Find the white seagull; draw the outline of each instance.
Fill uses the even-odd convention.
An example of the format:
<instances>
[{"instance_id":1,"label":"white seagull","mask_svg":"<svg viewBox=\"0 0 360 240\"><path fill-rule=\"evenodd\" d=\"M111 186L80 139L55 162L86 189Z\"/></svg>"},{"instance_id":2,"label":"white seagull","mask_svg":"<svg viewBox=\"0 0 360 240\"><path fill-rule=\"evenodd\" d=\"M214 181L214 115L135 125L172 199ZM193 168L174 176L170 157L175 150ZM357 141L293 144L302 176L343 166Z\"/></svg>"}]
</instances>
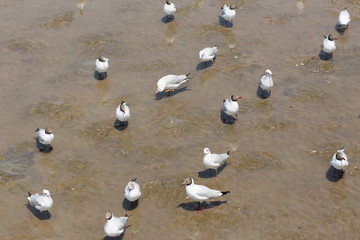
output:
<instances>
[{"instance_id":1,"label":"white seagull","mask_svg":"<svg viewBox=\"0 0 360 240\"><path fill-rule=\"evenodd\" d=\"M336 169L341 170L344 172L344 169L348 166L349 162L347 156L344 151L344 147L341 147L332 157L332 158L330 162L331 164L334 168L334 177L336 173Z\"/></svg>"},{"instance_id":2,"label":"white seagull","mask_svg":"<svg viewBox=\"0 0 360 240\"><path fill-rule=\"evenodd\" d=\"M37 209L40 211L41 216L42 218L42 212L44 211L48 212L47 213L49 217L49 213L48 210L52 207L53 203L53 200L49 191L45 189L43 189L43 195L39 195L38 193L34 194L34 195L29 192L28 191L28 196L27 198L30 203Z\"/></svg>"},{"instance_id":3,"label":"white seagull","mask_svg":"<svg viewBox=\"0 0 360 240\"><path fill-rule=\"evenodd\" d=\"M273 87L273 81L272 76L274 76L270 69L267 69L265 73L261 78L260 80L260 84L259 85L262 90L262 97L264 97L264 95L265 91L269 91L270 94L271 92L271 87Z\"/></svg>"},{"instance_id":4,"label":"white seagull","mask_svg":"<svg viewBox=\"0 0 360 240\"><path fill-rule=\"evenodd\" d=\"M338 23L338 27L341 32L343 32L347 29L350 22L350 15L346 7L344 10L339 13Z\"/></svg>"},{"instance_id":5,"label":"white seagull","mask_svg":"<svg viewBox=\"0 0 360 240\"><path fill-rule=\"evenodd\" d=\"M215 169L216 171L216 178L217 176L217 168L221 166L228 158L230 154L230 151L226 152L228 153L216 154L212 154L209 148L204 148L203 159L203 163L206 168L209 168L210 172L210 177L211 175L211 169Z\"/></svg>"},{"instance_id":6,"label":"white seagull","mask_svg":"<svg viewBox=\"0 0 360 240\"><path fill-rule=\"evenodd\" d=\"M199 57L200 61L204 61L205 63L205 68L206 66L206 62L208 61L212 61L213 63L213 68L215 68L215 65L216 55L218 51L217 45L213 46L215 47L209 47L205 48L199 52Z\"/></svg>"},{"instance_id":7,"label":"white seagull","mask_svg":"<svg viewBox=\"0 0 360 240\"><path fill-rule=\"evenodd\" d=\"M167 75L159 79L157 83L157 89L155 93L154 94L161 92L165 90L165 92L168 92L169 97L170 95L171 90L173 91L183 83L184 83L190 79L190 76L189 78L190 73L189 73L185 75L172 75L174 74Z\"/></svg>"},{"instance_id":8,"label":"white seagull","mask_svg":"<svg viewBox=\"0 0 360 240\"><path fill-rule=\"evenodd\" d=\"M100 56L97 60L96 58L95 65L95 69L99 74L99 78L103 72L104 74L105 72L105 76L107 75L107 71L109 67L109 62L108 64L109 58L105 58L104 56Z\"/></svg>"},{"instance_id":9,"label":"white seagull","mask_svg":"<svg viewBox=\"0 0 360 240\"><path fill-rule=\"evenodd\" d=\"M174 20L174 13L176 12L176 8L174 2L173 4L170 0L166 0L165 4L164 5L164 12L166 15L166 19L170 18L168 17L171 16Z\"/></svg>"},{"instance_id":10,"label":"white seagull","mask_svg":"<svg viewBox=\"0 0 360 240\"><path fill-rule=\"evenodd\" d=\"M236 96L232 95L230 98L230 99L223 100L223 108L224 112L229 116L227 117L234 116L237 122L238 120L237 112L239 111L239 106L237 100L243 97L239 96Z\"/></svg>"},{"instance_id":11,"label":"white seagull","mask_svg":"<svg viewBox=\"0 0 360 240\"><path fill-rule=\"evenodd\" d=\"M239 8L232 4L231 3L228 7L226 4L221 8L222 19L223 17L226 21L230 21L232 25L233 23L233 19L235 18L236 14L235 8L236 9L238 9Z\"/></svg>"},{"instance_id":12,"label":"white seagull","mask_svg":"<svg viewBox=\"0 0 360 240\"><path fill-rule=\"evenodd\" d=\"M332 36L330 33L328 36L324 36L325 39L323 41L323 45L322 49L326 54L326 58L328 58L328 55L329 53L332 58L332 53L335 51L336 47L334 39L335 40L337 40L337 38Z\"/></svg>"},{"instance_id":13,"label":"white seagull","mask_svg":"<svg viewBox=\"0 0 360 240\"><path fill-rule=\"evenodd\" d=\"M50 152L53 148L50 144L52 143L54 139L54 135L51 129L47 127L44 129L37 128L35 131L37 132L37 138L38 142L42 144L41 148L42 150L42 147L46 147L45 148L49 147Z\"/></svg>"},{"instance_id":14,"label":"white seagull","mask_svg":"<svg viewBox=\"0 0 360 240\"><path fill-rule=\"evenodd\" d=\"M122 124L122 122L126 122L129 118L131 114L130 111L130 110L125 101L121 101L123 102L117 107L116 112L116 117L119 121L120 123L120 127Z\"/></svg>"},{"instance_id":15,"label":"white seagull","mask_svg":"<svg viewBox=\"0 0 360 240\"><path fill-rule=\"evenodd\" d=\"M189 197L194 200L199 201L199 211L201 214L202 210L202 202L206 201L207 200L219 197L226 194L230 193L230 191L224 191L214 190L202 185L198 185L194 184L194 182L193 178L186 178L182 184L180 184L181 186L186 185L186 192L188 196Z\"/></svg>"},{"instance_id":16,"label":"white seagull","mask_svg":"<svg viewBox=\"0 0 360 240\"><path fill-rule=\"evenodd\" d=\"M112 237L119 237L124 231L126 227L126 223L128 219L128 215L126 214L125 213L125 217L115 217L111 211L107 211L109 212L106 212L106 218L105 220L106 222L104 226L104 230L107 236Z\"/></svg>"},{"instance_id":17,"label":"white seagull","mask_svg":"<svg viewBox=\"0 0 360 240\"><path fill-rule=\"evenodd\" d=\"M131 202L131 204L139 199L141 195L140 187L138 183L134 182L136 181L136 178L135 178L130 181L125 188L125 192L124 195L127 200Z\"/></svg>"}]
</instances>

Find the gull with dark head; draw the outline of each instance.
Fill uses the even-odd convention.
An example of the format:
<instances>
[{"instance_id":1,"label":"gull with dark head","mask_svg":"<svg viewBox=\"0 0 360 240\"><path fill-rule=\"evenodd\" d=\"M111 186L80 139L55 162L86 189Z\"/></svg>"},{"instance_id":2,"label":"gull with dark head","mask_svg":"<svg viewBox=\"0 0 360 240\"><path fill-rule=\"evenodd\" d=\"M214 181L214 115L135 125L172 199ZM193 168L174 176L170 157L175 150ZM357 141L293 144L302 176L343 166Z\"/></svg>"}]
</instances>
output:
<instances>
[{"instance_id":1,"label":"gull with dark head","mask_svg":"<svg viewBox=\"0 0 360 240\"><path fill-rule=\"evenodd\" d=\"M130 111L130 110L125 101L121 101L123 102L117 107L116 112L116 117L120 123L120 127L124 121L125 122L129 119L131 114Z\"/></svg>"},{"instance_id":2,"label":"gull with dark head","mask_svg":"<svg viewBox=\"0 0 360 240\"><path fill-rule=\"evenodd\" d=\"M194 200L199 201L199 211L197 212L201 213L202 211L202 202L206 201L207 200L219 197L226 194L230 193L230 191L224 191L214 190L202 185L198 185L194 184L194 182L193 178L186 178L182 184L180 184L181 186L186 185L186 192L188 196L189 197Z\"/></svg>"},{"instance_id":3,"label":"gull with dark head","mask_svg":"<svg viewBox=\"0 0 360 240\"><path fill-rule=\"evenodd\" d=\"M47 212L49 218L49 214L48 210L52 207L53 203L53 200L50 193L47 189L44 189L42 195L37 194L39 193L33 194L32 195L29 191L28 194L27 200L38 210L40 211L41 216L42 218L42 212L45 211Z\"/></svg>"},{"instance_id":4,"label":"gull with dark head","mask_svg":"<svg viewBox=\"0 0 360 240\"><path fill-rule=\"evenodd\" d=\"M169 97L170 96L170 92L175 90L177 88L183 83L184 83L190 79L189 75L191 74L189 73L185 75L172 75L174 74L167 75L159 79L157 83L157 89L155 93L154 94L158 93L163 91L168 92Z\"/></svg>"},{"instance_id":5,"label":"gull with dark head","mask_svg":"<svg viewBox=\"0 0 360 240\"><path fill-rule=\"evenodd\" d=\"M348 27L350 22L350 15L346 7L344 10L339 13L338 22L338 27L337 25L338 31L343 34Z\"/></svg>"},{"instance_id":6,"label":"gull with dark head","mask_svg":"<svg viewBox=\"0 0 360 240\"><path fill-rule=\"evenodd\" d=\"M136 178L134 178L127 184L125 188L125 192L124 195L127 200L131 202L131 205L139 199L141 195L140 186L137 182L136 184Z\"/></svg>"},{"instance_id":7,"label":"gull with dark head","mask_svg":"<svg viewBox=\"0 0 360 240\"><path fill-rule=\"evenodd\" d=\"M209 47L202 49L199 53L199 59L204 62L206 68L206 62L208 61L212 61L213 65L213 68L215 68L215 65L216 55L218 51L217 45L213 46L215 47Z\"/></svg>"},{"instance_id":8,"label":"gull with dark head","mask_svg":"<svg viewBox=\"0 0 360 240\"><path fill-rule=\"evenodd\" d=\"M231 3L228 7L226 4L221 8L222 19L223 17L227 22L226 22L226 26L228 26L227 21L228 22L229 20L233 26L233 19L235 18L236 14L235 8L236 9L238 9L239 8L232 4Z\"/></svg>"},{"instance_id":9,"label":"gull with dark head","mask_svg":"<svg viewBox=\"0 0 360 240\"><path fill-rule=\"evenodd\" d=\"M166 15L166 20L170 20L169 19L170 16L173 20L174 18L174 13L176 12L176 8L175 4L170 1L171 0L166 0L165 4L164 5L164 12Z\"/></svg>"},{"instance_id":10,"label":"gull with dark head","mask_svg":"<svg viewBox=\"0 0 360 240\"><path fill-rule=\"evenodd\" d=\"M228 119L231 117L229 116L234 116L236 120L237 122L238 120L237 112L239 111L239 106L237 100L243 97L239 96L232 95L229 99L223 100L223 111L228 115Z\"/></svg>"},{"instance_id":11,"label":"gull with dark head","mask_svg":"<svg viewBox=\"0 0 360 240\"><path fill-rule=\"evenodd\" d=\"M329 35L325 36L324 37L322 49L325 52L326 56L325 54L326 59L328 59L332 57L332 53L336 50L336 47L335 40L337 40L337 38L332 36L330 33Z\"/></svg>"},{"instance_id":12,"label":"gull with dark head","mask_svg":"<svg viewBox=\"0 0 360 240\"><path fill-rule=\"evenodd\" d=\"M104 56L98 56L100 57L96 59L95 64L95 69L99 74L99 78L101 78L101 74L104 73L106 77L107 75L107 71L109 67L109 58L105 58Z\"/></svg>"},{"instance_id":13,"label":"gull with dark head","mask_svg":"<svg viewBox=\"0 0 360 240\"><path fill-rule=\"evenodd\" d=\"M344 147L342 147L333 155L331 160L330 162L334 169L334 178L336 174L336 169L341 171L344 172L346 167L348 166L349 162L347 156L344 151Z\"/></svg>"},{"instance_id":14,"label":"gull with dark head","mask_svg":"<svg viewBox=\"0 0 360 240\"><path fill-rule=\"evenodd\" d=\"M211 175L211 169L217 170L216 171L216 178L218 173L217 168L224 164L227 160L230 154L230 151L226 152L228 153L217 154L211 153L210 149L208 148L204 148L203 159L203 163L206 168L209 168L210 177Z\"/></svg>"},{"instance_id":15,"label":"gull with dark head","mask_svg":"<svg viewBox=\"0 0 360 240\"><path fill-rule=\"evenodd\" d=\"M107 236L112 237L119 237L124 231L126 227L126 224L128 219L128 215L126 214L125 213L125 217L116 217L111 211L107 211L109 212L106 212L106 216L105 220L106 222L104 226L104 230Z\"/></svg>"},{"instance_id":16,"label":"gull with dark head","mask_svg":"<svg viewBox=\"0 0 360 240\"><path fill-rule=\"evenodd\" d=\"M50 144L52 143L54 139L54 135L51 129L47 127L44 129L37 128L36 130L35 130L37 134L37 138L36 138L40 144L41 145L42 143L42 146L39 146L38 144L38 146L41 152L43 150L47 150L51 151L53 148Z\"/></svg>"}]
</instances>

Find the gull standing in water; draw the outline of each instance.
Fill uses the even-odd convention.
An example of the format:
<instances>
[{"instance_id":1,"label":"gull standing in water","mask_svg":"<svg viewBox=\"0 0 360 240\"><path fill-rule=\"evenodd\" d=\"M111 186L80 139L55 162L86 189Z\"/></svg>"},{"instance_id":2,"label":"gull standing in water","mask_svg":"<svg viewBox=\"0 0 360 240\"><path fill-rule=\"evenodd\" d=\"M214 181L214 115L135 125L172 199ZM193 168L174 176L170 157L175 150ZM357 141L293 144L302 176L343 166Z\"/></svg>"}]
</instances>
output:
<instances>
[{"instance_id":1,"label":"gull standing in water","mask_svg":"<svg viewBox=\"0 0 360 240\"><path fill-rule=\"evenodd\" d=\"M348 27L348 26L350 22L350 15L346 7L344 10L339 13L338 22L338 28L339 32L343 33Z\"/></svg>"},{"instance_id":2,"label":"gull standing in water","mask_svg":"<svg viewBox=\"0 0 360 240\"><path fill-rule=\"evenodd\" d=\"M52 207L53 203L53 200L49 191L45 189L43 191L43 195L39 195L38 193L34 194L34 195L29 192L28 191L28 196L27 198L30 203L37 209L40 211L41 216L42 218L42 212L45 211L47 212L49 218L49 215L50 217L48 210Z\"/></svg>"},{"instance_id":3,"label":"gull standing in water","mask_svg":"<svg viewBox=\"0 0 360 240\"><path fill-rule=\"evenodd\" d=\"M222 19L223 18L228 22L229 20L233 26L233 19L235 18L236 14L235 8L236 9L238 9L239 8L232 4L231 3L228 7L226 4L221 8ZM228 26L227 22L226 24L226 26Z\"/></svg>"},{"instance_id":4,"label":"gull standing in water","mask_svg":"<svg viewBox=\"0 0 360 240\"><path fill-rule=\"evenodd\" d=\"M167 75L158 80L157 85L157 89L155 93L154 94L161 92L165 90L166 93L167 91L169 96L170 96L170 92L177 88L183 83L184 83L190 79L189 75L191 74L189 73L185 75L172 75L174 74Z\"/></svg>"},{"instance_id":5,"label":"gull standing in water","mask_svg":"<svg viewBox=\"0 0 360 240\"><path fill-rule=\"evenodd\" d=\"M325 52L326 56L325 54L326 59L329 59L328 53L329 54L331 59L332 55L332 54L336 49L335 41L333 40L337 40L337 38L332 36L330 33L328 36L324 36L323 44L322 49Z\"/></svg>"},{"instance_id":6,"label":"gull standing in water","mask_svg":"<svg viewBox=\"0 0 360 240\"><path fill-rule=\"evenodd\" d=\"M238 121L238 118L237 113L239 110L239 106L237 100L243 97L239 96L232 95L230 98L230 99L223 100L223 111L228 115L228 119L231 116L235 116L236 121Z\"/></svg>"},{"instance_id":7,"label":"gull standing in water","mask_svg":"<svg viewBox=\"0 0 360 240\"><path fill-rule=\"evenodd\" d=\"M107 75L107 71L109 67L108 60L109 62L109 58L105 58L104 56L100 56L97 60L96 58L95 65L95 69L99 74L99 78L103 78L101 76L102 73L104 73L106 77Z\"/></svg>"},{"instance_id":8,"label":"gull standing in water","mask_svg":"<svg viewBox=\"0 0 360 240\"><path fill-rule=\"evenodd\" d=\"M111 211L107 211L109 212L106 212L106 218L105 220L106 222L104 226L104 230L107 236L112 237L119 237L124 231L126 227L126 223L128 219L128 215L126 214L125 213L125 217L115 217Z\"/></svg>"},{"instance_id":9,"label":"gull standing in water","mask_svg":"<svg viewBox=\"0 0 360 240\"><path fill-rule=\"evenodd\" d=\"M200 61L204 61L205 66L206 68L206 62L208 61L212 61L213 63L213 68L215 68L215 65L216 55L218 51L217 45L213 46L215 47L209 47L205 48L199 52L199 57Z\"/></svg>"},{"instance_id":10,"label":"gull standing in water","mask_svg":"<svg viewBox=\"0 0 360 240\"><path fill-rule=\"evenodd\" d=\"M42 144L44 146L38 146L40 150L40 151L45 150L51 151L53 148L50 144L52 143L54 139L54 135L51 129L47 127L44 129L37 128L35 131L37 132L37 138L38 142Z\"/></svg>"},{"instance_id":11,"label":"gull standing in water","mask_svg":"<svg viewBox=\"0 0 360 240\"><path fill-rule=\"evenodd\" d=\"M176 12L176 8L174 2L173 4L170 0L166 0L166 1L164 5L164 12L166 15L166 20L170 19L169 18L170 16L173 20L174 18L174 13Z\"/></svg>"},{"instance_id":12,"label":"gull standing in water","mask_svg":"<svg viewBox=\"0 0 360 240\"><path fill-rule=\"evenodd\" d=\"M139 184L135 182L136 180L136 178L135 178L130 181L125 188L125 191L124 196L129 202L130 200L132 207L134 202L138 201L139 197L140 199L141 193Z\"/></svg>"},{"instance_id":13,"label":"gull standing in water","mask_svg":"<svg viewBox=\"0 0 360 240\"><path fill-rule=\"evenodd\" d=\"M230 154L230 151L226 152L228 153L216 154L212 154L209 148L204 148L203 159L203 163L206 168L209 168L209 175L211 178L211 169L217 170L216 171L216 178L218 173L217 168L221 166L225 162L226 162Z\"/></svg>"},{"instance_id":14,"label":"gull standing in water","mask_svg":"<svg viewBox=\"0 0 360 240\"><path fill-rule=\"evenodd\" d=\"M262 90L262 97L264 98L265 91L268 91L271 95L271 87L273 87L273 81L272 76L274 76L270 69L267 69L265 73L261 78L260 80L260 84L259 85Z\"/></svg>"},{"instance_id":15,"label":"gull standing in water","mask_svg":"<svg viewBox=\"0 0 360 240\"><path fill-rule=\"evenodd\" d=\"M127 121L131 115L130 110L125 101L121 101L123 102L117 107L116 112L116 118L119 120L120 124L120 128L122 124L122 123Z\"/></svg>"},{"instance_id":16,"label":"gull standing in water","mask_svg":"<svg viewBox=\"0 0 360 240\"><path fill-rule=\"evenodd\" d=\"M214 190L202 185L198 185L194 184L194 182L193 178L186 178L182 184L180 184L181 186L186 185L186 192L188 196L189 197L194 200L199 201L199 211L197 212L201 213L202 211L202 202L206 201L207 200L219 197L226 194L230 193L230 191L224 191Z\"/></svg>"},{"instance_id":17,"label":"gull standing in water","mask_svg":"<svg viewBox=\"0 0 360 240\"><path fill-rule=\"evenodd\" d=\"M331 164L334 168L334 178L336 174L336 169L343 171L341 172L345 172L344 170L348 165L349 164L347 156L344 151L344 147L342 147L333 155L331 160L330 162Z\"/></svg>"}]
</instances>

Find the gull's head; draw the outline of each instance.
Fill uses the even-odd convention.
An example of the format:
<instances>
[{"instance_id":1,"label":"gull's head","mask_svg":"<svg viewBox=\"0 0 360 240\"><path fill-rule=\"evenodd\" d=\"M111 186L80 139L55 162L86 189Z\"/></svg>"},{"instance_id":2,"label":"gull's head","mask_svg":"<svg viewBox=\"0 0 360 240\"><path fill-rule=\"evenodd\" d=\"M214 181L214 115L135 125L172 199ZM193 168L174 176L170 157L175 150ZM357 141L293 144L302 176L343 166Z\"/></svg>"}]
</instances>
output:
<instances>
[{"instance_id":1,"label":"gull's head","mask_svg":"<svg viewBox=\"0 0 360 240\"><path fill-rule=\"evenodd\" d=\"M166 0L166 4L169 5L171 4L171 1L170 0Z\"/></svg>"},{"instance_id":2,"label":"gull's head","mask_svg":"<svg viewBox=\"0 0 360 240\"><path fill-rule=\"evenodd\" d=\"M45 133L48 134L52 134L52 130L48 127L45 128Z\"/></svg>"},{"instance_id":3,"label":"gull's head","mask_svg":"<svg viewBox=\"0 0 360 240\"><path fill-rule=\"evenodd\" d=\"M98 56L100 57L98 58L100 62L105 62L106 61L105 57L101 55L102 56Z\"/></svg>"},{"instance_id":4,"label":"gull's head","mask_svg":"<svg viewBox=\"0 0 360 240\"><path fill-rule=\"evenodd\" d=\"M238 7L232 4L231 3L229 7L231 10L238 9Z\"/></svg>"},{"instance_id":5,"label":"gull's head","mask_svg":"<svg viewBox=\"0 0 360 240\"><path fill-rule=\"evenodd\" d=\"M129 191L133 190L135 187L135 186L131 181L128 185Z\"/></svg>"},{"instance_id":6,"label":"gull's head","mask_svg":"<svg viewBox=\"0 0 360 240\"><path fill-rule=\"evenodd\" d=\"M243 97L239 96L232 95L231 98L230 96L231 101L236 101L241 98Z\"/></svg>"},{"instance_id":7,"label":"gull's head","mask_svg":"<svg viewBox=\"0 0 360 240\"><path fill-rule=\"evenodd\" d=\"M120 105L120 109L124 114L125 112L125 110L126 102L122 101L122 103Z\"/></svg>"},{"instance_id":8,"label":"gull's head","mask_svg":"<svg viewBox=\"0 0 360 240\"><path fill-rule=\"evenodd\" d=\"M332 34L327 35L329 36L324 36L324 38L326 38L330 41L338 40L337 39L337 38L332 36Z\"/></svg>"},{"instance_id":9,"label":"gull's head","mask_svg":"<svg viewBox=\"0 0 360 240\"><path fill-rule=\"evenodd\" d=\"M46 189L43 189L43 195L46 196L51 196L50 192Z\"/></svg>"},{"instance_id":10,"label":"gull's head","mask_svg":"<svg viewBox=\"0 0 360 240\"><path fill-rule=\"evenodd\" d=\"M339 160L346 160L345 157L344 152L342 151L338 151L336 154L336 159Z\"/></svg>"},{"instance_id":11,"label":"gull's head","mask_svg":"<svg viewBox=\"0 0 360 240\"><path fill-rule=\"evenodd\" d=\"M187 177L181 185L180 183L181 186L186 185L187 186L192 184L193 183L193 179L189 177L188 178Z\"/></svg>"},{"instance_id":12,"label":"gull's head","mask_svg":"<svg viewBox=\"0 0 360 240\"><path fill-rule=\"evenodd\" d=\"M112 218L113 214L111 211L107 211L105 215L105 221L110 220Z\"/></svg>"},{"instance_id":13,"label":"gull's head","mask_svg":"<svg viewBox=\"0 0 360 240\"><path fill-rule=\"evenodd\" d=\"M204 148L203 153L203 155L206 155L211 153L209 148Z\"/></svg>"},{"instance_id":14,"label":"gull's head","mask_svg":"<svg viewBox=\"0 0 360 240\"><path fill-rule=\"evenodd\" d=\"M270 69L267 69L265 73L265 74L270 76L274 76L274 75Z\"/></svg>"}]
</instances>

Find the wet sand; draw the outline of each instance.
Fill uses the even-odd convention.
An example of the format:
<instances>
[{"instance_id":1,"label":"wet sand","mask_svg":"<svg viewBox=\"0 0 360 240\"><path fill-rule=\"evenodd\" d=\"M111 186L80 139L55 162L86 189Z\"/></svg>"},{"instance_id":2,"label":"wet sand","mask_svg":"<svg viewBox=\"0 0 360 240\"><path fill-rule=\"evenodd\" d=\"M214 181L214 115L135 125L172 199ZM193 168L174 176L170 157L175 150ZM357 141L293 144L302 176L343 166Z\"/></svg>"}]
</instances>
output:
<instances>
[{"instance_id":1,"label":"wet sand","mask_svg":"<svg viewBox=\"0 0 360 240\"><path fill-rule=\"evenodd\" d=\"M360 234L360 195L359 166L360 148L358 144L360 115L358 69L360 60L359 27L360 9L357 1L284 1L233 1L239 8L232 28L226 28L219 18L221 5L229 2L192 0L176 1L175 22L163 23L163 2L121 0L77 1L0 0L1 81L0 96L2 105L0 151L0 225L1 239L104 239L104 219L106 210L112 210L116 216L124 216L124 187L134 176L143 190L138 208L126 212L130 215L123 239L240 239L329 239L356 239ZM197 183L221 190L230 190L231 194L212 200L202 214L195 212L196 202L186 198L185 188L178 186L187 177L193 177ZM27 207L26 196L28 191L39 192L48 188L55 199L49 220L40 220L38 212ZM157 80L167 74L185 74L191 71L193 78L169 98L165 94L153 95ZM229 161L216 178L208 178L201 159L204 146L219 154L231 150ZM222 124L220 111L223 100L233 94L242 96L238 122L232 125ZM329 162L332 155L343 145L351 163L343 178L334 182ZM40 153L36 147L34 128L50 126L55 134L52 153ZM114 128L115 110L122 99L127 102L132 114L127 129L120 131ZM275 75L272 95L266 100L256 95L260 77L269 67ZM318 58L324 36L331 33L339 38L333 59L324 62ZM198 51L216 43L219 49L215 70L198 62ZM101 54L110 58L108 77L101 81L94 79L94 61ZM352 18L349 29L341 36L335 29L338 14L347 5Z\"/></svg>"}]
</instances>

